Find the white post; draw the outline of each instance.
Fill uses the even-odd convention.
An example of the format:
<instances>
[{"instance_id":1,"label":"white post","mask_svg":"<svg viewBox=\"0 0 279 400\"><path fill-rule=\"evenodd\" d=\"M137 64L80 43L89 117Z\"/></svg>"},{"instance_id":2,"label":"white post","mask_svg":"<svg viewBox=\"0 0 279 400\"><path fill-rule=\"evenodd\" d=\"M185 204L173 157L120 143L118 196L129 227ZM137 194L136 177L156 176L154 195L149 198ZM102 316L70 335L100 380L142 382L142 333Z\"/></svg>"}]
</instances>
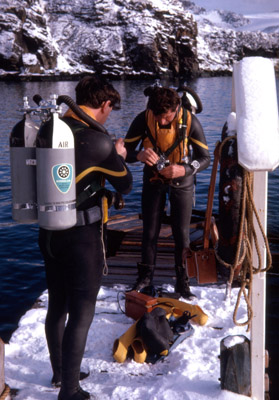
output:
<instances>
[{"instance_id":1,"label":"white post","mask_svg":"<svg viewBox=\"0 0 279 400\"><path fill-rule=\"evenodd\" d=\"M262 400L264 399L265 386L265 320L266 312L265 308L266 304L266 273L264 272L253 275L252 302L253 316L251 326L251 393L253 399ZM267 172L254 172L254 184L253 195L256 208L260 221L265 233L266 233L267 209ZM266 250L264 241L257 222L254 216L254 224L256 233L258 240L260 252L262 260L262 267L265 268L266 264ZM254 243L253 245L253 266L258 267L258 260Z\"/></svg>"},{"instance_id":2,"label":"white post","mask_svg":"<svg viewBox=\"0 0 279 400\"><path fill-rule=\"evenodd\" d=\"M267 171L272 171L279 166L279 154L278 107L274 66L271 60L260 57L245 57L240 61L234 64L234 96L231 103L236 106L236 112L238 151L238 163L247 170L254 173L254 183L253 196L259 218L265 234L266 234L267 201ZM251 324L251 390L253 399L264 400L265 384L265 314L266 290L265 273L253 274L252 305L254 314ZM258 239L260 253L262 260L262 267L266 267L266 253L265 244L260 230L254 216L255 233ZM258 268L257 252L253 244L253 255L252 259L254 267Z\"/></svg>"}]
</instances>

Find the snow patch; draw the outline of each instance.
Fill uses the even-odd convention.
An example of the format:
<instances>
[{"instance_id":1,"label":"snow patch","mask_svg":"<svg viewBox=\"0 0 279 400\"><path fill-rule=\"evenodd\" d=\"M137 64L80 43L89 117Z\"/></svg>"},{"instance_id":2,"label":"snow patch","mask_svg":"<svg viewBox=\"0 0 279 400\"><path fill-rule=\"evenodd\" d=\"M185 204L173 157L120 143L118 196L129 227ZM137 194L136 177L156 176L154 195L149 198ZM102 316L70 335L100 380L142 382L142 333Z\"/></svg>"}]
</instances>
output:
<instances>
[{"instance_id":1,"label":"snow patch","mask_svg":"<svg viewBox=\"0 0 279 400\"><path fill-rule=\"evenodd\" d=\"M97 400L117 400L121 399L134 400L210 400L214 399L219 400L244 400L248 397L222 390L220 386L220 362L219 358L221 341L228 336L236 337L243 335L249 339L249 335L246 331L247 327L235 326L233 322L233 312L238 292L237 288L232 289L231 301L225 301L225 285L192 286L191 290L198 297L191 303L199 305L210 318L205 326L193 325L194 331L193 335L182 342L162 361L152 365L147 363L139 364L132 360L128 359L122 364L116 363L113 358L112 351L114 340L119 337L135 322L120 311L125 302L124 293L128 288L123 285L117 285L112 288L101 287L97 300L96 313L89 333L82 367L82 371L90 371L90 376L81 383L82 387L94 395ZM48 300L46 290L39 298L40 308L30 310L21 318L19 327L13 334L9 344L5 345L5 372L6 382L10 387L19 389L16 400L57 400L58 389L52 388L50 382L52 374L44 331L44 325ZM239 321L246 321L246 309L245 300L241 298L238 314ZM163 288L170 292L174 290L172 285L167 285Z\"/></svg>"}]
</instances>

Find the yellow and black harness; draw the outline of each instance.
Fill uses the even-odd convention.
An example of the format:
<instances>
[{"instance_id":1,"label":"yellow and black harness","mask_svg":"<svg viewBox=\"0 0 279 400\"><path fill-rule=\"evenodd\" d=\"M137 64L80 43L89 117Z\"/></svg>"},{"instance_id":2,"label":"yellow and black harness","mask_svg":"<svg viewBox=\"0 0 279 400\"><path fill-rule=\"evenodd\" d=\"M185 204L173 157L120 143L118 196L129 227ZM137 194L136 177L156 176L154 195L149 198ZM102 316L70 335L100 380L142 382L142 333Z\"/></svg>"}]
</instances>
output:
<instances>
[{"instance_id":1,"label":"yellow and black harness","mask_svg":"<svg viewBox=\"0 0 279 400\"><path fill-rule=\"evenodd\" d=\"M148 148L153 147L154 151L160 156L162 156L167 159L172 163L179 163L183 161L183 157L188 156L188 141L191 124L191 113L181 106L178 111L177 116L168 129L160 128L158 123L155 119L154 115L151 110L146 110L146 125L147 127L145 133L146 137L144 138L142 143L144 148Z\"/></svg>"}]
</instances>

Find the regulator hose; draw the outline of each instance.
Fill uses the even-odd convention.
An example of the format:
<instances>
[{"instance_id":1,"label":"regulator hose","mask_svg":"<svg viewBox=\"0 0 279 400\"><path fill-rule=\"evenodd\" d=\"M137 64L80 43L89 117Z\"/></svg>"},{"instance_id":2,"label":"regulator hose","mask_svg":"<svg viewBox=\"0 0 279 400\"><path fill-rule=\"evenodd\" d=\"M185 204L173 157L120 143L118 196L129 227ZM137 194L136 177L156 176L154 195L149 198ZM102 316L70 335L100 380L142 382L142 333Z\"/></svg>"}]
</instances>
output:
<instances>
[{"instance_id":1,"label":"regulator hose","mask_svg":"<svg viewBox=\"0 0 279 400\"><path fill-rule=\"evenodd\" d=\"M60 104L65 103L75 114L92 128L96 130L106 134L109 135L107 131L104 126L92 118L88 115L74 102L70 96L66 95L59 95L56 101L58 105L62 105ZM35 94L33 97L33 101L38 105L40 105L41 101L43 100L41 96L39 94Z\"/></svg>"},{"instance_id":2,"label":"regulator hose","mask_svg":"<svg viewBox=\"0 0 279 400\"><path fill-rule=\"evenodd\" d=\"M70 96L64 95L60 95L57 99L57 104L59 105L63 103L64 103L69 106L74 113L85 122L92 128L103 133L108 134L108 133L104 126L92 118L88 115L74 102Z\"/></svg>"},{"instance_id":3,"label":"regulator hose","mask_svg":"<svg viewBox=\"0 0 279 400\"><path fill-rule=\"evenodd\" d=\"M188 86L184 85L182 85L178 87L177 92L184 92L185 95L182 96L182 104L185 108L189 109L189 106L191 106L189 99L187 97L187 92L193 97L197 105L196 114L201 113L203 109L202 103L198 95L193 89Z\"/></svg>"}]
</instances>

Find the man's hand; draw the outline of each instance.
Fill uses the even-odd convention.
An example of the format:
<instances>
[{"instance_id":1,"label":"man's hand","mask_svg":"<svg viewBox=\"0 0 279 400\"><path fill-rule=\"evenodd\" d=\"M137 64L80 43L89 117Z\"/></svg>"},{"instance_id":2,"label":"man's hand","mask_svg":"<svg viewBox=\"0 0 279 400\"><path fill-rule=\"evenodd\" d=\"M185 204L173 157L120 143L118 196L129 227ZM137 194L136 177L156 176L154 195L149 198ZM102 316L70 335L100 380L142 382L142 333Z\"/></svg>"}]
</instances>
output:
<instances>
[{"instance_id":1,"label":"man's hand","mask_svg":"<svg viewBox=\"0 0 279 400\"><path fill-rule=\"evenodd\" d=\"M184 176L185 174L185 168L181 165L173 164L169 166L168 166L161 170L160 171L160 175L167 179L172 179Z\"/></svg>"},{"instance_id":2,"label":"man's hand","mask_svg":"<svg viewBox=\"0 0 279 400\"><path fill-rule=\"evenodd\" d=\"M149 148L148 148L141 151L137 154L137 159L142 162L148 164L146 165L153 166L158 161L159 157L154 151L153 149Z\"/></svg>"},{"instance_id":3,"label":"man's hand","mask_svg":"<svg viewBox=\"0 0 279 400\"><path fill-rule=\"evenodd\" d=\"M125 159L126 159L127 153L127 151L124 145L124 141L123 138L120 138L116 140L115 145L115 146L117 153Z\"/></svg>"}]
</instances>

